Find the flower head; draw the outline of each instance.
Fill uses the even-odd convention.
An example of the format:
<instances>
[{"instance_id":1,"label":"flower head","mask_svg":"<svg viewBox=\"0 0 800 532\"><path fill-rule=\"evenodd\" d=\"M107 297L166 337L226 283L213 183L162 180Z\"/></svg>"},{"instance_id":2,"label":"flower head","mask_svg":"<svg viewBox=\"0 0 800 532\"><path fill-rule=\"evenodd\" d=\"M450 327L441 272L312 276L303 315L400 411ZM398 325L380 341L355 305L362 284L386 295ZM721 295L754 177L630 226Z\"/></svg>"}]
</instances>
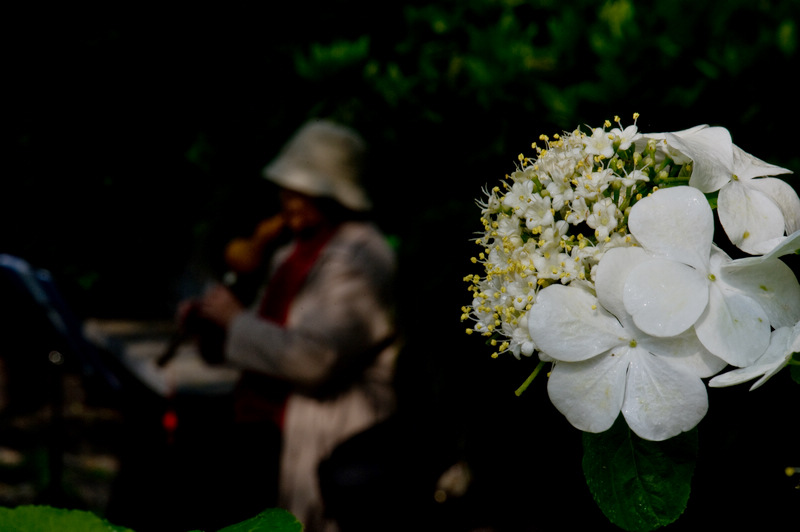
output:
<instances>
[{"instance_id":1,"label":"flower head","mask_svg":"<svg viewBox=\"0 0 800 532\"><path fill-rule=\"evenodd\" d=\"M466 276L473 302L463 307L462 319L471 322L468 332L482 334L499 353L539 357L540 365L518 391L525 388L545 363L553 364L547 391L554 405L579 429L594 432L607 430L621 413L635 434L652 441L670 438L697 425L708 409L704 378L713 377L728 364L739 368L710 381L720 386L760 376L759 385L786 364L796 346L800 319L800 282L781 257L800 249L800 200L787 184L769 176L789 172L754 158L734 145L726 129L702 126L671 133L641 134L635 124L624 128L616 117L617 128L607 121L603 127L539 138L545 146L534 145L536 157L519 156L518 168L480 200L483 230L475 241L482 249L472 261L482 265L483 273ZM714 240L715 221L720 221L732 242L753 256L733 260Z\"/></svg>"}]
</instances>

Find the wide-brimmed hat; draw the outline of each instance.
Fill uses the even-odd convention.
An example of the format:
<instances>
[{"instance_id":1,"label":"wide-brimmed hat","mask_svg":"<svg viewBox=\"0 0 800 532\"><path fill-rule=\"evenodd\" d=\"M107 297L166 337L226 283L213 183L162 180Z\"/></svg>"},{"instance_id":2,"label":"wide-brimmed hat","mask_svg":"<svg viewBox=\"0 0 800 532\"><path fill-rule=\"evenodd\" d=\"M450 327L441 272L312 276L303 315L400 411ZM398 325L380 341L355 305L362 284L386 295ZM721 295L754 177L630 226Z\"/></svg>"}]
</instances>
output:
<instances>
[{"instance_id":1,"label":"wide-brimmed hat","mask_svg":"<svg viewBox=\"0 0 800 532\"><path fill-rule=\"evenodd\" d=\"M358 211L369 210L371 204L360 182L365 146L363 139L353 129L325 120L313 120L302 126L286 144L278 155L263 171L264 177L282 187L315 197L325 197L334 199L347 208Z\"/></svg>"}]
</instances>

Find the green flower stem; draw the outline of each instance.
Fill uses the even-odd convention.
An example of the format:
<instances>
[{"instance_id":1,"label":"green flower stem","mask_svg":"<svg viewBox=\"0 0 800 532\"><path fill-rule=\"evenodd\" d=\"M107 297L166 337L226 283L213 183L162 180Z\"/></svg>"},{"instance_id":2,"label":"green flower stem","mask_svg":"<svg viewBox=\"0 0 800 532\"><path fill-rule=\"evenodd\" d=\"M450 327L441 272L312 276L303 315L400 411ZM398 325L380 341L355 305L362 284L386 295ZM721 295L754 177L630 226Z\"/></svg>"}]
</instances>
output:
<instances>
[{"instance_id":1,"label":"green flower stem","mask_svg":"<svg viewBox=\"0 0 800 532\"><path fill-rule=\"evenodd\" d=\"M657 175L662 171L668 168L671 168L674 164L674 162L669 158L664 158L664 159L661 163L655 170L656 175Z\"/></svg>"},{"instance_id":2,"label":"green flower stem","mask_svg":"<svg viewBox=\"0 0 800 532\"><path fill-rule=\"evenodd\" d=\"M656 185L677 186L682 185L688 185L689 181L688 177L677 176L679 177L667 177L663 178L659 177L654 178L653 181Z\"/></svg>"},{"instance_id":3,"label":"green flower stem","mask_svg":"<svg viewBox=\"0 0 800 532\"><path fill-rule=\"evenodd\" d=\"M533 371L519 388L515 392L515 396L520 396L527 388L532 382L539 373L545 364L545 362L541 361L539 363Z\"/></svg>"}]
</instances>

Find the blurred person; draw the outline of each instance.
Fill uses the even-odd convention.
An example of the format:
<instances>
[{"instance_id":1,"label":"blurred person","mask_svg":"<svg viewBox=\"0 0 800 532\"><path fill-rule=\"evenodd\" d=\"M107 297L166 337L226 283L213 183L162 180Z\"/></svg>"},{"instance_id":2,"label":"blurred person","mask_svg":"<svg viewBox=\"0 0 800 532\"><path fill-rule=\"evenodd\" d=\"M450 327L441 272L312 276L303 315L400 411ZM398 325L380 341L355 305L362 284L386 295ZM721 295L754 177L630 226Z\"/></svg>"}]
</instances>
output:
<instances>
[{"instance_id":1,"label":"blurred person","mask_svg":"<svg viewBox=\"0 0 800 532\"><path fill-rule=\"evenodd\" d=\"M398 349L393 304L395 257L384 236L365 216L371 206L360 181L365 144L356 132L330 121L314 120L303 126L264 170L264 177L280 187L281 212L260 225L251 241L234 241L227 248L228 263L241 271L253 271L268 245L287 233L291 241L272 253L266 282L252 307L246 308L228 287L220 284L211 288L195 305L198 316L220 326L225 332L223 347L224 361L243 372L234 392L236 426L241 447L236 459L242 468L269 461L269 449L258 444L269 427L278 427L281 434L278 505L291 511L309 531L338 529L325 516L318 483L317 465L341 442L386 418L396 409L392 374ZM267 486L263 496L250 492L251 516L271 505ZM253 470L242 470L243 477L257 473Z\"/></svg>"}]
</instances>

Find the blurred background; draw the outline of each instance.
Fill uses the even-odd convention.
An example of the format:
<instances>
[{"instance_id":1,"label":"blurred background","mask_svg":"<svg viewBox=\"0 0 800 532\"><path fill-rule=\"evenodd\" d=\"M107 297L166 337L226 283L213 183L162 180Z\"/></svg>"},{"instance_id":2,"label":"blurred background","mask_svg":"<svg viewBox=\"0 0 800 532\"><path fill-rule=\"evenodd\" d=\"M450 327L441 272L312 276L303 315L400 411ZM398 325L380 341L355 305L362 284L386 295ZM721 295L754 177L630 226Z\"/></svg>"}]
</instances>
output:
<instances>
[{"instance_id":1,"label":"blurred background","mask_svg":"<svg viewBox=\"0 0 800 532\"><path fill-rule=\"evenodd\" d=\"M51 272L69 305L80 318L171 319L176 302L199 288L197 271L221 274L223 246L234 236L246 234L275 206L259 173L293 131L311 117L328 117L359 129L370 145L370 162L366 185L376 206L375 219L395 245L400 259L400 318L408 340L401 367L411 384L401 397L419 419L419 432L457 458L470 458L489 521L528 522L578 503L586 506L590 521L597 517L580 471L580 436L552 409L541 381L518 399L513 393L536 362L489 358L492 349L464 333L460 307L470 301L463 276L478 272L469 260L477 247L469 240L481 227L475 199L514 168L517 155L539 137L586 125L596 127L618 115L627 126L638 111L640 132L671 131L706 123L728 127L736 145L766 161L800 172L800 154L791 135L800 117L793 78L800 65L798 1L740 0L646 2L630 0L493 0L268 2L258 8L191 5L180 11L131 4L128 8L44 8L8 13L4 21L0 230L0 252L15 255Z\"/></svg>"}]
</instances>

